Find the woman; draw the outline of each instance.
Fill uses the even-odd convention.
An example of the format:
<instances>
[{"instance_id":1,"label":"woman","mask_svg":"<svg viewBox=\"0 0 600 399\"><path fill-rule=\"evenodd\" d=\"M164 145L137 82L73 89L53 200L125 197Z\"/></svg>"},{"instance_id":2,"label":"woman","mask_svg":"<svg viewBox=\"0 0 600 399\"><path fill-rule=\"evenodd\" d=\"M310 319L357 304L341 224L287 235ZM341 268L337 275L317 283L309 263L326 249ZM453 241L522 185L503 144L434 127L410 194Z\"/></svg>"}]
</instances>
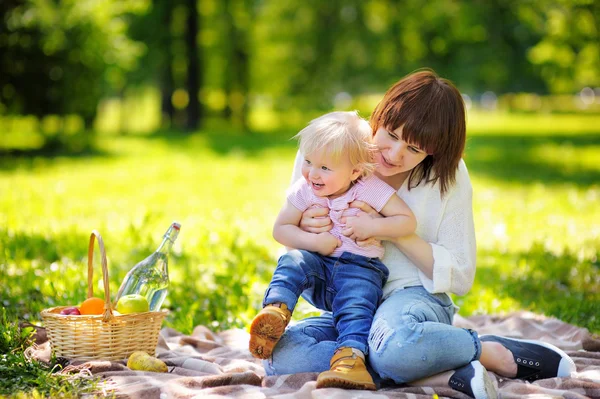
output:
<instances>
[{"instance_id":1,"label":"woman","mask_svg":"<svg viewBox=\"0 0 600 399\"><path fill-rule=\"evenodd\" d=\"M568 375L575 370L573 361L556 347L539 341L525 341L494 336L480 336L474 331L451 326L456 308L447 293L462 295L468 293L474 281L476 252L472 205L472 188L466 167L461 158L465 147L466 129L464 104L461 95L451 82L440 78L432 71L424 70L408 75L390 88L371 116L374 143L378 146L376 175L395 189L416 215L418 226L415 234L397 239L374 237L366 241L384 240L385 254L383 261L391 272L384 289L384 297L375 315L369 336L368 361L372 371L378 379L417 385L437 385L444 383L475 398L492 398L497 396L486 369L505 377L533 380ZM301 372L321 372L330 368L329 360L333 355L337 335L330 313L319 317L309 318L287 329L265 367L268 374L289 374ZM328 209L309 209L303 215L300 227L309 232L319 233L331 230L331 221L326 217ZM363 210L358 216L346 218L345 235L355 239L354 232L380 215L364 203L356 202L351 205ZM355 359L337 359L339 366L351 378ZM294 177L299 177L301 159L297 156Z\"/></svg>"}]
</instances>

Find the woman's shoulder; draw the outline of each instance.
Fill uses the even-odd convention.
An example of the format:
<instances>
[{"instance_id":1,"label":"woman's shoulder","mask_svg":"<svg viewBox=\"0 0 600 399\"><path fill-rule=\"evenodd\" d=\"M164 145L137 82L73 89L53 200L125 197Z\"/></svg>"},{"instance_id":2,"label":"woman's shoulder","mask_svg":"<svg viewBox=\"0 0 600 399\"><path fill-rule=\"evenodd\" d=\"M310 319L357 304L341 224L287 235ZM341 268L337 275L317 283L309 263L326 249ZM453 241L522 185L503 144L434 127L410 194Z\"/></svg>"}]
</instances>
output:
<instances>
[{"instance_id":1,"label":"woman's shoulder","mask_svg":"<svg viewBox=\"0 0 600 399\"><path fill-rule=\"evenodd\" d=\"M455 176L455 179L452 185L450 185L446 193L441 197L444 202L450 201L451 197L455 199L451 201L463 202L462 201L472 197L473 190L468 170L465 162L461 159L459 162ZM438 186L439 191L439 186L436 182L436 186Z\"/></svg>"},{"instance_id":2,"label":"woman's shoulder","mask_svg":"<svg viewBox=\"0 0 600 399\"><path fill-rule=\"evenodd\" d=\"M466 164L463 159L461 159L458 166L456 176L455 186L461 187L467 189L472 189L471 181L468 170Z\"/></svg>"}]
</instances>

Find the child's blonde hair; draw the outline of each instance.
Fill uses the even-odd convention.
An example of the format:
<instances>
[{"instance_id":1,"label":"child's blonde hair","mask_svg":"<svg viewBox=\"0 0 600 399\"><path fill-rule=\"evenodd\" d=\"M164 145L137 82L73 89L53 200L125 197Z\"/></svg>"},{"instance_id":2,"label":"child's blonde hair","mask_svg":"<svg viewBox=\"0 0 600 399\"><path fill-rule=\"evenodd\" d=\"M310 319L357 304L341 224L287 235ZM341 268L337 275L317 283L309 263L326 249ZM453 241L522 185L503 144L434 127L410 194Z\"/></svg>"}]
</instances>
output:
<instances>
[{"instance_id":1,"label":"child's blonde hair","mask_svg":"<svg viewBox=\"0 0 600 399\"><path fill-rule=\"evenodd\" d=\"M376 148L371 142L372 130L368 122L359 116L355 110L346 112L336 111L324 115L313 120L294 137L299 140L299 148L302 154L306 155L318 150L325 148L328 155L337 161L342 156L347 156L352 166L362 168L362 177L367 176L375 170L375 166L373 162L373 153Z\"/></svg>"}]
</instances>

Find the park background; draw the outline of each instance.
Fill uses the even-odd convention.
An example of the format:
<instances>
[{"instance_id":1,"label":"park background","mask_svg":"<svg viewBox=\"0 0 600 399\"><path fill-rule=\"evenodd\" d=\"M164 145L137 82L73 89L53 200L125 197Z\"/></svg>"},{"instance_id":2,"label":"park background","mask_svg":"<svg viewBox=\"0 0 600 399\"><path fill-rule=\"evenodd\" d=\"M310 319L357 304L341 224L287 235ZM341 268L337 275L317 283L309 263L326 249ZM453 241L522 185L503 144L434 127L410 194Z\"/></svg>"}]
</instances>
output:
<instances>
[{"instance_id":1,"label":"park background","mask_svg":"<svg viewBox=\"0 0 600 399\"><path fill-rule=\"evenodd\" d=\"M428 67L456 83L468 107L468 136L465 159L472 178L478 250L478 272L470 294L454 298L463 316L526 310L555 317L600 333L600 33L600 3L594 0L468 1L317 0L297 1L249 0L3 0L0 4L0 313L0 372L8 376L27 342L16 327L18 321L40 322L39 311L52 306L79 304L87 294L86 256L89 233L97 228L104 238L109 260L110 289L113 298L126 272L155 249L172 220L180 221L183 228L169 260L171 286L164 306L171 311L164 324L188 334L199 323L216 330L246 326L256 312L281 248L271 237L271 229L289 181L297 143L289 139L313 117L332 110L357 110L366 118L391 84L416 69ZM44 378L0 384L0 395L34 388L42 393L75 392L82 387L56 383L40 366L30 366ZM96 259L95 295L103 297L100 268ZM294 317L299 319L313 310L303 302Z\"/></svg>"}]
</instances>

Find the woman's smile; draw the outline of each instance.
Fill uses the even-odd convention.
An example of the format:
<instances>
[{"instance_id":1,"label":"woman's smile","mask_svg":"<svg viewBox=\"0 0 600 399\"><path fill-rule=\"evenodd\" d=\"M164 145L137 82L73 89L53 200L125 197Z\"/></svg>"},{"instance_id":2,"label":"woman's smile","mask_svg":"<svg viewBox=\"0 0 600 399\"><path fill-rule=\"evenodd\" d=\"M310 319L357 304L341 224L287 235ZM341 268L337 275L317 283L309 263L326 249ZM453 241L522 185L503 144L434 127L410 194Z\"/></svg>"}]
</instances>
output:
<instances>
[{"instance_id":1,"label":"woman's smile","mask_svg":"<svg viewBox=\"0 0 600 399\"><path fill-rule=\"evenodd\" d=\"M379 164L384 167L387 168L395 168L401 166L392 163L388 161L384 155L380 152L379 153L379 160L380 160Z\"/></svg>"}]
</instances>

